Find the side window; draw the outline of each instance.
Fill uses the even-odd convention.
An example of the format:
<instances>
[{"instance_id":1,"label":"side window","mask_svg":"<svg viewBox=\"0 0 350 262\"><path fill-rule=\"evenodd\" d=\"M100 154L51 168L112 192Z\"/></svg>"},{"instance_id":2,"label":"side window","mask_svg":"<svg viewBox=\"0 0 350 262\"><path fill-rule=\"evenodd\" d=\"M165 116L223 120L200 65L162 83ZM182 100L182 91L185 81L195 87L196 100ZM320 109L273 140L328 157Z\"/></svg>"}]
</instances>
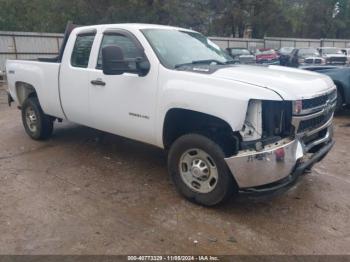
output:
<instances>
[{"instance_id":1,"label":"side window","mask_svg":"<svg viewBox=\"0 0 350 262\"><path fill-rule=\"evenodd\" d=\"M95 36L95 34L85 34L83 35L78 35L74 46L71 58L71 65L74 67L87 68L89 60L91 50Z\"/></svg>"},{"instance_id":2,"label":"side window","mask_svg":"<svg viewBox=\"0 0 350 262\"><path fill-rule=\"evenodd\" d=\"M136 45L135 42L128 37L120 34L105 34L103 38L100 49L98 57L98 60L96 68L101 70L102 66L102 49L107 46L113 45L117 45L118 46L122 49L124 56L125 59L131 59L136 58L142 56L142 55ZM136 66L135 63L129 63L129 67L131 68Z\"/></svg>"}]
</instances>

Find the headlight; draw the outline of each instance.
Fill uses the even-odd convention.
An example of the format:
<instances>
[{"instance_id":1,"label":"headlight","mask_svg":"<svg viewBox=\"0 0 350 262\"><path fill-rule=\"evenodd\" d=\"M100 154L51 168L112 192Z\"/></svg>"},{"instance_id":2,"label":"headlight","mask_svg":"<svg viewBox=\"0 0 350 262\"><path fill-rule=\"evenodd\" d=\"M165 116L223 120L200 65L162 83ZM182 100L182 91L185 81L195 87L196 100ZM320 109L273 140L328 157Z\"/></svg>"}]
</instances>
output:
<instances>
[{"instance_id":1,"label":"headlight","mask_svg":"<svg viewBox=\"0 0 350 262\"><path fill-rule=\"evenodd\" d=\"M293 114L297 115L301 113L302 111L302 100L295 100L297 101L293 101Z\"/></svg>"},{"instance_id":2,"label":"headlight","mask_svg":"<svg viewBox=\"0 0 350 262\"><path fill-rule=\"evenodd\" d=\"M291 120L292 120L292 101L262 101L263 123L263 137L267 138L276 137L284 138L289 136L292 132Z\"/></svg>"},{"instance_id":3,"label":"headlight","mask_svg":"<svg viewBox=\"0 0 350 262\"><path fill-rule=\"evenodd\" d=\"M245 121L244 125L240 133L242 137L244 142L252 141L256 141L261 139L266 140L266 139L279 137L280 138L288 137L292 132L292 128L291 123L294 106L291 101L271 101L251 100L249 103ZM295 103L296 110L300 110L301 103Z\"/></svg>"}]
</instances>

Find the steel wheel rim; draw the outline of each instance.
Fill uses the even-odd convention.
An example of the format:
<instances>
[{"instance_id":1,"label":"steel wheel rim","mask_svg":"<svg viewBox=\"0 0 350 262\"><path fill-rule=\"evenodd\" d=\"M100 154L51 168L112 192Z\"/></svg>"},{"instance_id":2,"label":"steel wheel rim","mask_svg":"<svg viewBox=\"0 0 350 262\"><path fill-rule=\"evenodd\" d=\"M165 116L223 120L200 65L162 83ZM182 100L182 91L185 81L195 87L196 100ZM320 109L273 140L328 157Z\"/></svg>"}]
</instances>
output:
<instances>
[{"instance_id":1,"label":"steel wheel rim","mask_svg":"<svg viewBox=\"0 0 350 262\"><path fill-rule=\"evenodd\" d=\"M180 175L184 183L192 190L199 193L208 193L214 190L217 184L218 180L218 172L216 164L212 157L204 151L200 149L193 148L188 150L182 155L180 159L179 166Z\"/></svg>"},{"instance_id":2,"label":"steel wheel rim","mask_svg":"<svg viewBox=\"0 0 350 262\"><path fill-rule=\"evenodd\" d=\"M37 116L35 110L31 107L27 107L25 113L25 118L28 129L33 133L35 133L37 130L37 124L38 124L37 120Z\"/></svg>"}]
</instances>

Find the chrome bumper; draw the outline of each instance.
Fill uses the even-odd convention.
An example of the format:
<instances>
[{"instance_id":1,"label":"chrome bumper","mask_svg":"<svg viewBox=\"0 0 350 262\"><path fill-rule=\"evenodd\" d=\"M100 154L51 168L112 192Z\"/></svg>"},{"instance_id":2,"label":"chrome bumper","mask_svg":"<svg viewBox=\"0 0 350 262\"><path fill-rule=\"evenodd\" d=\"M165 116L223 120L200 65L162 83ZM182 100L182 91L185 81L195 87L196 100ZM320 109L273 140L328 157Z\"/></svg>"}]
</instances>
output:
<instances>
[{"instance_id":1,"label":"chrome bumper","mask_svg":"<svg viewBox=\"0 0 350 262\"><path fill-rule=\"evenodd\" d=\"M332 142L333 133L332 119L317 130L320 131L327 129L326 135L325 136L306 145L303 143L302 138L297 136L295 140L286 139L279 141L279 142L265 147L264 151L258 152L253 150L241 151L238 155L225 159L226 162L238 185L242 189L256 187L271 184L284 179L291 175L298 167L303 166L304 169L318 161L326 155L330 150L332 146L328 145ZM308 153L313 147L324 144L318 151L323 153L318 155L318 152Z\"/></svg>"}]
</instances>

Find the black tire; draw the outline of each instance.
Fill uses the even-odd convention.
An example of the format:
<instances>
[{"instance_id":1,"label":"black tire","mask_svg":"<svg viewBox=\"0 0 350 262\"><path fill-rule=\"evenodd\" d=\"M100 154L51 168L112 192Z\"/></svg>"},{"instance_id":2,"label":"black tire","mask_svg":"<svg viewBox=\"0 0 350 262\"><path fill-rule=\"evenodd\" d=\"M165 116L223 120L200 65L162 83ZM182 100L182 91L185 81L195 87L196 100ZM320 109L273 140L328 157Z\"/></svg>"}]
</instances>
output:
<instances>
[{"instance_id":1,"label":"black tire","mask_svg":"<svg viewBox=\"0 0 350 262\"><path fill-rule=\"evenodd\" d=\"M238 193L238 187L224 159L225 156L220 146L213 141L206 137L198 134L187 134L177 139L171 147L168 156L168 169L171 176L178 191L187 199L198 204L206 206L213 206L225 202L230 199L233 195ZM185 183L180 171L180 162L183 154L192 149L198 149L208 154L212 160L213 160L217 170L217 179L216 184L212 191L207 193L203 193L197 192Z\"/></svg>"},{"instance_id":2,"label":"black tire","mask_svg":"<svg viewBox=\"0 0 350 262\"><path fill-rule=\"evenodd\" d=\"M52 135L53 129L53 122L52 118L44 113L40 105L39 101L37 97L30 97L25 100L22 106L21 111L22 109L22 121L26 132L32 139L37 140L43 140L47 139ZM28 123L28 117L27 115L29 111L36 118L35 123L31 124Z\"/></svg>"},{"instance_id":3,"label":"black tire","mask_svg":"<svg viewBox=\"0 0 350 262\"><path fill-rule=\"evenodd\" d=\"M343 108L343 104L344 102L342 94L338 87L337 88L337 100L335 110L336 113L339 113Z\"/></svg>"}]
</instances>

